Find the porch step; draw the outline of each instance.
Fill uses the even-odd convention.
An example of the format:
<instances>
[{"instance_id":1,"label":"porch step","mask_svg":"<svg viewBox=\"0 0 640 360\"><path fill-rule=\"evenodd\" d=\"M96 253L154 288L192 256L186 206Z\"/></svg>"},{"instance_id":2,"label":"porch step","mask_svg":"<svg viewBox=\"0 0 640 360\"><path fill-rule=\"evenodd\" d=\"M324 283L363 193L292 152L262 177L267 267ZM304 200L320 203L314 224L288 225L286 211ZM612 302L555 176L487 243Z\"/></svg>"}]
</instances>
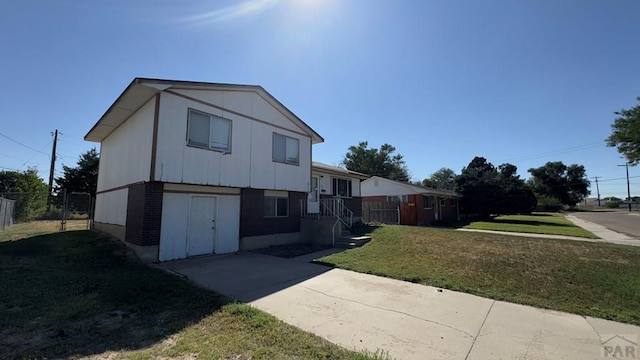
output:
<instances>
[{"instance_id":1,"label":"porch step","mask_svg":"<svg viewBox=\"0 0 640 360\"><path fill-rule=\"evenodd\" d=\"M365 244L371 241L371 237L367 236L342 236L334 242L334 247L339 248L344 248L349 249L363 246Z\"/></svg>"}]
</instances>

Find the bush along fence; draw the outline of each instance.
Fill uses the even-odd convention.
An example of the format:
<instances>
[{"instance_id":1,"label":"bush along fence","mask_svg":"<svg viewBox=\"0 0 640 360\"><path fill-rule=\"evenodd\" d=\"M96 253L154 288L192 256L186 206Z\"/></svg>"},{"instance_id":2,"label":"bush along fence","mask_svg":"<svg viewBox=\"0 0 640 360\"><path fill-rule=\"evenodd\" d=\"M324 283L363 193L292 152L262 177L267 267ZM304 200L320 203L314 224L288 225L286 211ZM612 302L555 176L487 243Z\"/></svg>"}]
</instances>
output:
<instances>
[{"instance_id":1,"label":"bush along fence","mask_svg":"<svg viewBox=\"0 0 640 360\"><path fill-rule=\"evenodd\" d=\"M87 226L90 227L93 213L93 199L91 195L87 193L71 193L61 192L50 196L48 192L37 192L33 193L17 192L12 193L0 193L0 221L1 229L12 224L43 220L52 220L61 222L61 229L65 229L66 220L87 220ZM9 210L2 212L5 207ZM1 206L5 203L9 205Z\"/></svg>"},{"instance_id":2,"label":"bush along fence","mask_svg":"<svg viewBox=\"0 0 640 360\"><path fill-rule=\"evenodd\" d=\"M13 224L14 220L14 216L15 200L7 199L3 197L0 197L0 230L4 230L7 227Z\"/></svg>"}]
</instances>

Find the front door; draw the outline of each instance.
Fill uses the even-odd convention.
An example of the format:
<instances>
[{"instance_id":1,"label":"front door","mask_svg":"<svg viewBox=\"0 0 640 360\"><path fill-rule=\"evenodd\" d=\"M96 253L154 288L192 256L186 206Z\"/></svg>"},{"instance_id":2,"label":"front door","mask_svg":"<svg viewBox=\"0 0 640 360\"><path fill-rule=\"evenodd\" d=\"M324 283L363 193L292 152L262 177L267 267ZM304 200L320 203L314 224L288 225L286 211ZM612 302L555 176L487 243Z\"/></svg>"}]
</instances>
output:
<instances>
[{"instance_id":1,"label":"front door","mask_svg":"<svg viewBox=\"0 0 640 360\"><path fill-rule=\"evenodd\" d=\"M187 256L192 256L210 254L214 253L214 247L216 235L216 198L204 196L192 196L191 201L188 227Z\"/></svg>"},{"instance_id":2,"label":"front door","mask_svg":"<svg viewBox=\"0 0 640 360\"><path fill-rule=\"evenodd\" d=\"M308 194L307 205L307 212L313 214L319 213L319 178L316 176L312 176L311 181L311 190Z\"/></svg>"}]
</instances>

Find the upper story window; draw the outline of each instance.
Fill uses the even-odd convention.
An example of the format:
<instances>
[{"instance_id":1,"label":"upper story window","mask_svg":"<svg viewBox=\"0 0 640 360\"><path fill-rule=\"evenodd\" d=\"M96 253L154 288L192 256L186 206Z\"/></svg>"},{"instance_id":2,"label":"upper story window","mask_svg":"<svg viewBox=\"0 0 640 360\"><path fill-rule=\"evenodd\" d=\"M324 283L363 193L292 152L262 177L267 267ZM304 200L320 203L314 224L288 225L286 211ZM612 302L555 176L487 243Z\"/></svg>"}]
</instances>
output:
<instances>
[{"instance_id":1,"label":"upper story window","mask_svg":"<svg viewBox=\"0 0 640 360\"><path fill-rule=\"evenodd\" d=\"M273 151L272 155L275 162L279 162L288 164L299 165L299 140L295 138L290 137L277 133L273 133Z\"/></svg>"},{"instance_id":2,"label":"upper story window","mask_svg":"<svg viewBox=\"0 0 640 360\"><path fill-rule=\"evenodd\" d=\"M332 193L334 196L347 197L352 197L352 181L347 179L332 178Z\"/></svg>"},{"instance_id":3,"label":"upper story window","mask_svg":"<svg viewBox=\"0 0 640 360\"><path fill-rule=\"evenodd\" d=\"M197 110L189 109L188 120L188 128L187 141L188 145L223 152L231 152L231 134L232 128L230 120L225 119L209 114Z\"/></svg>"}]
</instances>

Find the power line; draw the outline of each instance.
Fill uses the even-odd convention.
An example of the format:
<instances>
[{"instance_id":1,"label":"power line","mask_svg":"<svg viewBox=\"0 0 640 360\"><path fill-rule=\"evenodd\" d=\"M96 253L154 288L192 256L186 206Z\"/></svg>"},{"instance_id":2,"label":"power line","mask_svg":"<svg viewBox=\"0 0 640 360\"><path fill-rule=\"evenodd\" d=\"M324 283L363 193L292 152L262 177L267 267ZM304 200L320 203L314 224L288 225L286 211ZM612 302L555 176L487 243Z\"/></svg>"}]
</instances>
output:
<instances>
[{"instance_id":1,"label":"power line","mask_svg":"<svg viewBox=\"0 0 640 360\"><path fill-rule=\"evenodd\" d=\"M0 165L0 169L5 169L13 171L21 171L21 170L9 167L3 166Z\"/></svg>"},{"instance_id":2,"label":"power line","mask_svg":"<svg viewBox=\"0 0 640 360\"><path fill-rule=\"evenodd\" d=\"M21 163L21 168L25 165L31 161L37 156L39 155L37 154L36 154L30 158L22 164ZM41 148L41 149L48 146L50 143L51 145L51 141L50 141L45 145Z\"/></svg>"},{"instance_id":3,"label":"power line","mask_svg":"<svg viewBox=\"0 0 640 360\"><path fill-rule=\"evenodd\" d=\"M32 150L43 154L48 155L48 154L42 151L36 149L32 147L18 141L4 134L0 133L0 137L1 136L20 145Z\"/></svg>"},{"instance_id":4,"label":"power line","mask_svg":"<svg viewBox=\"0 0 640 360\"><path fill-rule=\"evenodd\" d=\"M597 143L593 143L565 148L539 153L538 154L526 155L518 157L511 158L503 161L507 162L512 161L524 161L531 160L552 155L557 155L575 151L585 150L593 148L601 147L604 145L599 142Z\"/></svg>"}]
</instances>

